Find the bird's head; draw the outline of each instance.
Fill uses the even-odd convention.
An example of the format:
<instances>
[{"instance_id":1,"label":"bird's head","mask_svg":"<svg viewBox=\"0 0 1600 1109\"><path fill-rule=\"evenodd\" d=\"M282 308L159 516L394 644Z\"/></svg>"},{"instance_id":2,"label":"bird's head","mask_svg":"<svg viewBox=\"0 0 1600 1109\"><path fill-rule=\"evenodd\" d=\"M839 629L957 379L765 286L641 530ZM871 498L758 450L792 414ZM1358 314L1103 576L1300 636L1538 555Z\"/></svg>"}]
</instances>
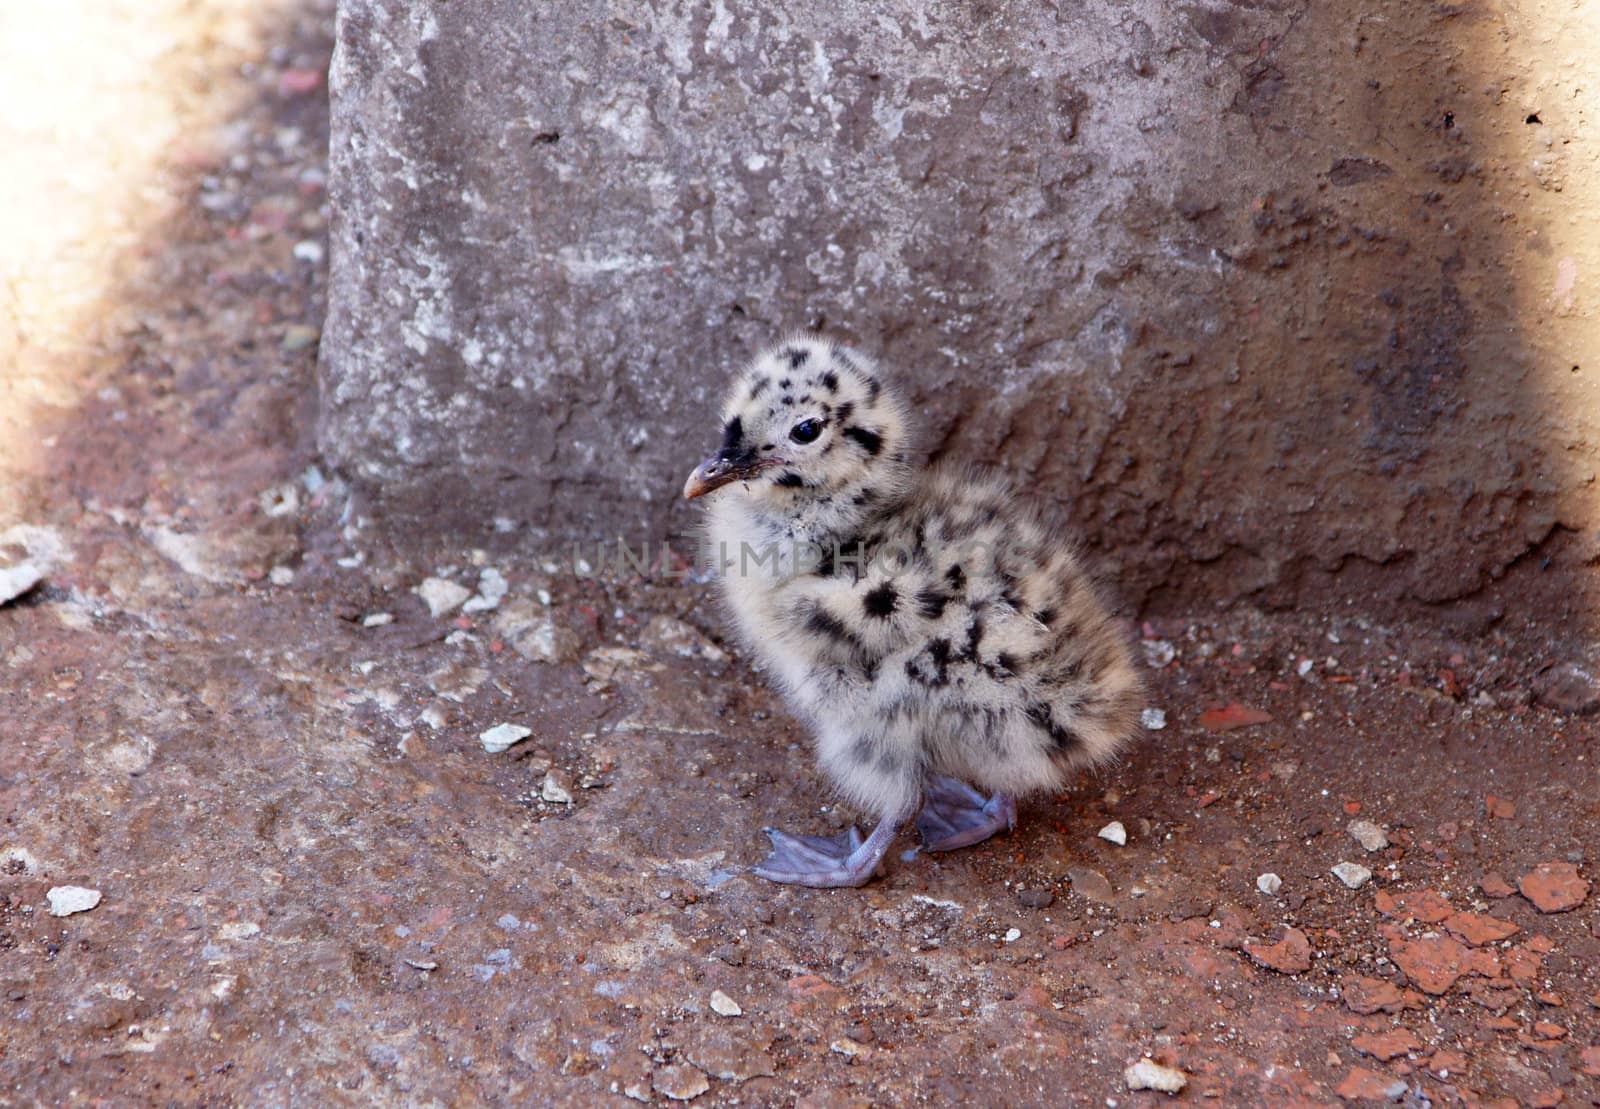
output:
<instances>
[{"instance_id":1,"label":"bird's head","mask_svg":"<svg viewBox=\"0 0 1600 1109\"><path fill-rule=\"evenodd\" d=\"M735 380L723 408L722 444L692 472L684 487L684 497L694 499L736 482L745 495L767 503L774 509L820 504L866 505L897 492L906 475L906 420L904 408L867 358L818 337L802 336L783 341L761 354Z\"/></svg>"}]
</instances>

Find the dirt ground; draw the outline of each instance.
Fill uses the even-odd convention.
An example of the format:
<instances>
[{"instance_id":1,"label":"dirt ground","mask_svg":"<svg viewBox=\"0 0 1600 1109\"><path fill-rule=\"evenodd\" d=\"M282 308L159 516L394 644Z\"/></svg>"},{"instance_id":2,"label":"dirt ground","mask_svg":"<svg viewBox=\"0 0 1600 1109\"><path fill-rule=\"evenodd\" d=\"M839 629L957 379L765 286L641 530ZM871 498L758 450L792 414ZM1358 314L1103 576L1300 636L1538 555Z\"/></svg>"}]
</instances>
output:
<instances>
[{"instance_id":1,"label":"dirt ground","mask_svg":"<svg viewBox=\"0 0 1600 1109\"><path fill-rule=\"evenodd\" d=\"M9 1104L387 1104L1008 1105L1591 1105L1600 1093L1600 791L1591 684L1570 668L1573 646L1539 642L1537 612L1441 634L1372 620L1206 610L1141 626L1154 708L1165 716L1119 766L1024 808L1015 833L945 858L894 851L885 877L856 892L778 888L744 873L764 852L763 824L824 831L847 823L815 776L800 727L729 647L705 585L661 575L575 573L571 552L537 551L513 529L488 549L385 550L312 454L315 341L324 283L327 14L293 20L211 79L184 111L231 103L218 148L183 147L157 174L176 203L129 254L109 311L120 321L42 402L13 379L0 564L45 566L44 580L0 610L0 1101ZM1147 1057L1187 1076L1179 1095L1131 1089L1125 1069ZM99 891L93 909L54 917L47 893L71 885ZM479 733L506 722L532 733L501 753L486 752Z\"/></svg>"}]
</instances>

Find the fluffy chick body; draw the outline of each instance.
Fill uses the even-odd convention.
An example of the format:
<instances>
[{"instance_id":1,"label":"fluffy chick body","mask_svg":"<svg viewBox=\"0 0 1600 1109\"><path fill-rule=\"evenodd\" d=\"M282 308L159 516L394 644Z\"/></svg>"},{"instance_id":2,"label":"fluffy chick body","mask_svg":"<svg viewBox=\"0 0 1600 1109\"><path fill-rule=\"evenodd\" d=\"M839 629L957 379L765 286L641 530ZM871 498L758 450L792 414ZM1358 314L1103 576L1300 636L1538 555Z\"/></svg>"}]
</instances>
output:
<instances>
[{"instance_id":1,"label":"fluffy chick body","mask_svg":"<svg viewBox=\"0 0 1600 1109\"><path fill-rule=\"evenodd\" d=\"M868 359L818 338L785 340L759 357L736 380L723 410L723 447L690 478L687 496L722 489L711 501L706 530L709 552L741 639L775 677L796 713L812 725L820 767L850 802L880 818L870 861L853 831L831 852L811 837L780 859L797 839L774 832L775 856L759 874L814 885L860 884L874 869L895 828L928 799L920 827L933 850L974 843L1015 817L1009 798L1060 788L1079 767L1110 758L1134 731L1141 686L1125 639L1073 551L1000 482L951 464L913 470L905 407ZM997 796L987 809L953 799L951 781L971 783ZM800 865L792 855L812 849L855 859L853 863Z\"/></svg>"}]
</instances>

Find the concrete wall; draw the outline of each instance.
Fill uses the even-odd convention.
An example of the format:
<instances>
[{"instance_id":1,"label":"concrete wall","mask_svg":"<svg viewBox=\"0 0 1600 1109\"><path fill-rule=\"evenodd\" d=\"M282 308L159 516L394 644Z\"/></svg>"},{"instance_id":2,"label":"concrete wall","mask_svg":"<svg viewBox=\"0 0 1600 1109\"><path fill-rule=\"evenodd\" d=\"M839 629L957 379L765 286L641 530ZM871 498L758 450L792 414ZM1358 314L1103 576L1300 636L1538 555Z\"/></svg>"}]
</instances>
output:
<instances>
[{"instance_id":1,"label":"concrete wall","mask_svg":"<svg viewBox=\"0 0 1600 1109\"><path fill-rule=\"evenodd\" d=\"M323 348L323 446L387 523L484 539L498 516L529 537L683 533L692 516L674 497L688 468L715 439L714 409L728 371L787 328L824 327L896 368L927 417L929 448L999 465L1064 507L1136 602L1249 597L1271 603L1435 601L1474 596L1508 570L1534 566L1582 605L1595 514L1597 331L1597 11L1563 4L1225 2L808 4L793 0L567 2L343 0L333 76L333 290Z\"/></svg>"}]
</instances>

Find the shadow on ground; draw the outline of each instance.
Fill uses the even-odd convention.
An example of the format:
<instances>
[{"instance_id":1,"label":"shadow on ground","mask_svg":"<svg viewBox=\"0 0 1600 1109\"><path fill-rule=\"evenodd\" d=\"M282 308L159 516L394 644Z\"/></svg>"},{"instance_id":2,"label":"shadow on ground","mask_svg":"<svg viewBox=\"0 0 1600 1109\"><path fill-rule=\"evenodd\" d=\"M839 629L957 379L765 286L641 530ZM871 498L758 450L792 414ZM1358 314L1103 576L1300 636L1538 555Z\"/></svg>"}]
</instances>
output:
<instances>
[{"instance_id":1,"label":"shadow on ground","mask_svg":"<svg viewBox=\"0 0 1600 1109\"><path fill-rule=\"evenodd\" d=\"M1188 1073L1187 1099L1237 1105L1410 1099L1410 1104L1583 1104L1600 1072L1600 934L1577 872L1592 878L1600 827L1592 724L1529 702L1541 664L1491 635L1459 642L1358 619L1203 614L1144 626L1163 723L1122 766L1025 810L1014 835L945 859L894 854L886 877L860 892L779 889L742 873L763 852L762 824L844 824L817 783L799 730L742 663L724 653L703 586L616 576L590 580L529 554L442 549L407 561L378 544L309 450L313 343L320 312L327 11L311 8L265 26L260 42L217 49L214 95L235 104L212 153L160 171L178 206L135 247L139 263L111 299L125 326L73 366L64 404L32 406L26 428L46 450L6 459L13 522L45 530L66 548L39 587L0 609L0 1006L0 1077L19 1103L84 1101L446 1104L696 1100L700 1104L1158 1104L1166 1095L1128 1091L1122 1070L1146 1054ZM47 914L47 890L69 884L100 891L97 908L61 918ZM504 753L486 753L477 736L500 722L532 732ZM1373 872L1354 890L1329 872L1344 861ZM1385 844L1356 842L1354 820L1379 824ZM1127 831L1123 847L1096 834L1113 820Z\"/></svg>"}]
</instances>

